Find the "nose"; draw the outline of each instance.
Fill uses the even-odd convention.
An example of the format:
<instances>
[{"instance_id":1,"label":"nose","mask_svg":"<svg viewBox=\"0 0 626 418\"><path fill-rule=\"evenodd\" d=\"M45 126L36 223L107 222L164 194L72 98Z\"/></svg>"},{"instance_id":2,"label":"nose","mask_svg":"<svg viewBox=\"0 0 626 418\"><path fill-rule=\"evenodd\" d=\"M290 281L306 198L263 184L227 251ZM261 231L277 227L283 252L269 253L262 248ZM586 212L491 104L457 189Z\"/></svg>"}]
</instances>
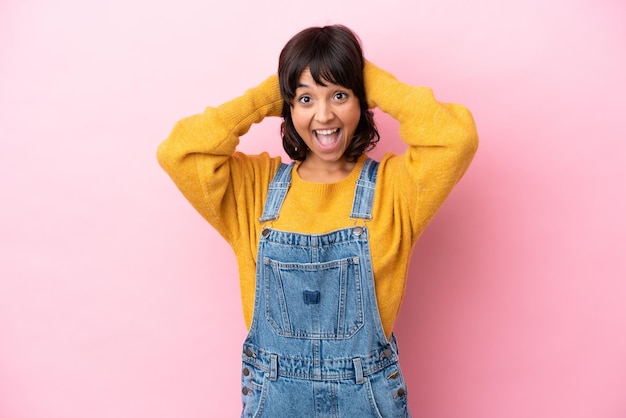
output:
<instances>
[{"instance_id":1,"label":"nose","mask_svg":"<svg viewBox=\"0 0 626 418\"><path fill-rule=\"evenodd\" d=\"M327 103L323 101L319 101L316 109L315 116L315 120L320 123L326 123L332 120L335 116L332 107Z\"/></svg>"}]
</instances>

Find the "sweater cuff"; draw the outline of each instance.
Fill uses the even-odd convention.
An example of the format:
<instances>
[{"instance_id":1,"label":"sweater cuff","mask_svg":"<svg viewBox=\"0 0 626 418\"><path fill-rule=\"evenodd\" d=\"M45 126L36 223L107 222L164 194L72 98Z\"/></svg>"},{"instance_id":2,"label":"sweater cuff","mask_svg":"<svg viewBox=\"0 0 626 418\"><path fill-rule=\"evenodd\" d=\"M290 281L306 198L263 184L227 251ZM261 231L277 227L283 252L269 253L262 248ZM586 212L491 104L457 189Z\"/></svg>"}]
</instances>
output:
<instances>
[{"instance_id":1,"label":"sweater cuff","mask_svg":"<svg viewBox=\"0 0 626 418\"><path fill-rule=\"evenodd\" d=\"M240 136L246 133L252 124L261 122L265 117L274 116L281 116L283 107L283 100L280 93L279 84L277 75L272 75L255 87L249 89L241 96L227 102L221 105L217 108L221 118L227 125L233 127L232 131L235 135Z\"/></svg>"},{"instance_id":2,"label":"sweater cuff","mask_svg":"<svg viewBox=\"0 0 626 418\"><path fill-rule=\"evenodd\" d=\"M371 109L381 105L381 100L384 104L385 98L384 96L394 91L399 82L395 76L377 66L370 61L366 61L364 67L364 77L366 93L369 108Z\"/></svg>"}]
</instances>

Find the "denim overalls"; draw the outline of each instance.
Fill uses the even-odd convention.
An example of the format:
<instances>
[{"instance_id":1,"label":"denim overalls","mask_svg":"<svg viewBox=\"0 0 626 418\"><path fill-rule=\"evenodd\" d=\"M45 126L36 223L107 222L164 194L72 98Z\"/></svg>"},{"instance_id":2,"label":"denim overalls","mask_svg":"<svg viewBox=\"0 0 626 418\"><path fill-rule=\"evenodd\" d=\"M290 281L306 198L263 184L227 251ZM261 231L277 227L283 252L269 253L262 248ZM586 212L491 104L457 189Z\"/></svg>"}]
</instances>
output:
<instances>
[{"instance_id":1,"label":"denim overalls","mask_svg":"<svg viewBox=\"0 0 626 418\"><path fill-rule=\"evenodd\" d=\"M353 226L321 235L307 235L264 228L261 233L257 259L255 301L253 319L249 333L243 345L242 392L243 408L242 417L296 418L301 417L409 417L406 387L399 367L395 339L387 340L378 311L368 238L368 228L355 224L354 219L370 220L378 163L367 158L357 182L351 215L346 214L346 223ZM261 222L270 222L277 218L290 184L293 165L282 164L270 185Z\"/></svg>"}]
</instances>

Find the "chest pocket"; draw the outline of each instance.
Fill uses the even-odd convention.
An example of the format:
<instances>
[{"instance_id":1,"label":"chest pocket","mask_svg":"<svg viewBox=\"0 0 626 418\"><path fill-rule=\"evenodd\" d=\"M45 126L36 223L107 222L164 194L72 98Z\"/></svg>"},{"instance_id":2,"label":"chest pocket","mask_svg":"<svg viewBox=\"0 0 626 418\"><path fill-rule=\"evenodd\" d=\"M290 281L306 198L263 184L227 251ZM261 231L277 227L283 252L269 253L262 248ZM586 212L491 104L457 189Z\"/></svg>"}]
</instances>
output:
<instances>
[{"instance_id":1,"label":"chest pocket","mask_svg":"<svg viewBox=\"0 0 626 418\"><path fill-rule=\"evenodd\" d=\"M322 263L285 263L265 257L264 262L266 319L276 334L285 337L313 339L346 339L354 335L363 325L363 307L361 279L358 256Z\"/></svg>"}]
</instances>

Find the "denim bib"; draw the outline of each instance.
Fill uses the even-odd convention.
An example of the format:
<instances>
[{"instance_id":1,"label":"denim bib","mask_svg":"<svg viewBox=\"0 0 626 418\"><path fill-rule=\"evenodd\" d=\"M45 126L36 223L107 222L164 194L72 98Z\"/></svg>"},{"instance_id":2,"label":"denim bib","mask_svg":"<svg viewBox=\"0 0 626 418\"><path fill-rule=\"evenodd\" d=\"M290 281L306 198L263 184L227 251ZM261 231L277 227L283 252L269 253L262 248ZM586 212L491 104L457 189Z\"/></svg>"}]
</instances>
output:
<instances>
[{"instance_id":1,"label":"denim bib","mask_svg":"<svg viewBox=\"0 0 626 418\"><path fill-rule=\"evenodd\" d=\"M376 161L367 158L356 184L351 212L345 222L353 226L327 233L310 235L264 228L260 236L256 272L255 304L251 328L243 345L242 392L243 408L242 417L294 418L299 417L409 417L406 387L399 366L395 338L386 339L378 309L371 261L368 229L364 222L371 220L378 165ZM266 202L260 222L267 223L277 218L291 183L292 164L281 164L269 187Z\"/></svg>"}]
</instances>

